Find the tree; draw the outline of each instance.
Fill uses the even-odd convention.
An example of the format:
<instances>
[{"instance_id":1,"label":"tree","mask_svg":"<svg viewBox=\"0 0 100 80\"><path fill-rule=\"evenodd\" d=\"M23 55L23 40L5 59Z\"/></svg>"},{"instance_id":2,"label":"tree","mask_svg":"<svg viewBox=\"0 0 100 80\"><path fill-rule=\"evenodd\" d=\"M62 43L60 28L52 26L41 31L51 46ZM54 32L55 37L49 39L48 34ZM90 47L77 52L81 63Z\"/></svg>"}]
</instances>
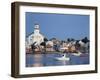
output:
<instances>
[{"instance_id":1,"label":"tree","mask_svg":"<svg viewBox=\"0 0 100 80\"><path fill-rule=\"evenodd\" d=\"M33 50L33 53L36 48L35 44L37 43L35 42L31 45L31 49Z\"/></svg>"},{"instance_id":2,"label":"tree","mask_svg":"<svg viewBox=\"0 0 100 80\"><path fill-rule=\"evenodd\" d=\"M71 41L75 41L75 39L73 38L71 38Z\"/></svg>"},{"instance_id":3,"label":"tree","mask_svg":"<svg viewBox=\"0 0 100 80\"><path fill-rule=\"evenodd\" d=\"M54 40L58 40L54 37L48 40L50 40L50 41Z\"/></svg>"},{"instance_id":4,"label":"tree","mask_svg":"<svg viewBox=\"0 0 100 80\"><path fill-rule=\"evenodd\" d=\"M45 48L46 44L45 41L44 43L43 41L40 45L44 46Z\"/></svg>"},{"instance_id":5,"label":"tree","mask_svg":"<svg viewBox=\"0 0 100 80\"><path fill-rule=\"evenodd\" d=\"M45 36L44 41L45 42L49 41L48 40Z\"/></svg>"},{"instance_id":6,"label":"tree","mask_svg":"<svg viewBox=\"0 0 100 80\"><path fill-rule=\"evenodd\" d=\"M44 40L45 41L40 44L40 45L44 46L44 50L46 51L46 43L48 40L45 36Z\"/></svg>"},{"instance_id":7,"label":"tree","mask_svg":"<svg viewBox=\"0 0 100 80\"><path fill-rule=\"evenodd\" d=\"M85 43L89 42L88 38L86 37L81 40L81 41Z\"/></svg>"},{"instance_id":8,"label":"tree","mask_svg":"<svg viewBox=\"0 0 100 80\"><path fill-rule=\"evenodd\" d=\"M46 42L43 42L39 45L44 46L43 52L46 52Z\"/></svg>"},{"instance_id":9,"label":"tree","mask_svg":"<svg viewBox=\"0 0 100 80\"><path fill-rule=\"evenodd\" d=\"M71 41L69 37L67 40L69 43Z\"/></svg>"}]
</instances>

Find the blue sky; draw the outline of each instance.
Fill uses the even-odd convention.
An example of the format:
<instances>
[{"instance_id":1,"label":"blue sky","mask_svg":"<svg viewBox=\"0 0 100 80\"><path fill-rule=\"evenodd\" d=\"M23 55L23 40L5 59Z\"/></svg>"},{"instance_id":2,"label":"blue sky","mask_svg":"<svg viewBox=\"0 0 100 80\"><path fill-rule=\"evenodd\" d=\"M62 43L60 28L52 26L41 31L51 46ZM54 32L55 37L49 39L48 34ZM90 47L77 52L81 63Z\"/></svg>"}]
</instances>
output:
<instances>
[{"instance_id":1,"label":"blue sky","mask_svg":"<svg viewBox=\"0 0 100 80\"><path fill-rule=\"evenodd\" d=\"M65 14L54 14L44 13L40 13L26 12L25 17L26 15L26 36L33 32L34 30L34 24L37 23L40 25L40 31L43 35L49 39L54 38L54 37L61 40L66 40L68 38L81 39L85 37L88 37L89 39L89 15L81 15Z\"/></svg>"}]
</instances>

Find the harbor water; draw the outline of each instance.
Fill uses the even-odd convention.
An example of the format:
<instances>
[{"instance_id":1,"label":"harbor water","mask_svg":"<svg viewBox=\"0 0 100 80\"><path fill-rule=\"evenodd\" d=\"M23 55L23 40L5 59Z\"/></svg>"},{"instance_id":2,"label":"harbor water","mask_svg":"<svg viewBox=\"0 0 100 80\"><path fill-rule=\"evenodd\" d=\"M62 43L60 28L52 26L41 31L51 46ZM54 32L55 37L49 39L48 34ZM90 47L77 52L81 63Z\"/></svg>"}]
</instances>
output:
<instances>
[{"instance_id":1,"label":"harbor water","mask_svg":"<svg viewBox=\"0 0 100 80\"><path fill-rule=\"evenodd\" d=\"M70 53L66 54L65 52L67 58L68 56L69 60L68 61L64 60L58 60L55 58L61 58L63 55L63 53L48 53L40 54L36 54L32 53L34 54L30 53L32 54L26 54L26 67L40 67L44 66L42 67L49 66L60 66L75 65L84 65L89 64L89 54L87 53L82 53L82 55L78 56L72 54L74 53Z\"/></svg>"}]
</instances>

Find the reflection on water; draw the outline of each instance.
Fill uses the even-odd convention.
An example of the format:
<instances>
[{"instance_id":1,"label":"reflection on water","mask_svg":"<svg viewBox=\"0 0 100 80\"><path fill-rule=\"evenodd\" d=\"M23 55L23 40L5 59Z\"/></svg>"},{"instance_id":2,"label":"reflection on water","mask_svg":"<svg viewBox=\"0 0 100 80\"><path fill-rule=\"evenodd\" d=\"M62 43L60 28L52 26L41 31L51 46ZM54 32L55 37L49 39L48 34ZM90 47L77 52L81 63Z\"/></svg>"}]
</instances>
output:
<instances>
[{"instance_id":1,"label":"reflection on water","mask_svg":"<svg viewBox=\"0 0 100 80\"><path fill-rule=\"evenodd\" d=\"M69 59L71 60L67 61L62 60L64 61L56 60L57 57L61 57L64 55L55 53L53 54L54 53L50 53L48 54L26 54L26 67L35 67L48 66L58 66L71 65L76 65L85 64L89 64L89 54L85 54L82 56L76 56L69 53L68 55L67 53L67 57L71 58Z\"/></svg>"}]
</instances>

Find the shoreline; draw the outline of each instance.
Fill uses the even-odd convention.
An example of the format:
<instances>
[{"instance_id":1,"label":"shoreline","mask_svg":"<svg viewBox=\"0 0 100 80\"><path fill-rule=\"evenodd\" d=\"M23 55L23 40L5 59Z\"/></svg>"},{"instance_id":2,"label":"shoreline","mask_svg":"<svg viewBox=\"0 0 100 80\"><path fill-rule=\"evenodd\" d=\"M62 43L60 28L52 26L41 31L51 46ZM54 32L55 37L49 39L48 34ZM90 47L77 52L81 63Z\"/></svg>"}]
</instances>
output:
<instances>
[{"instance_id":1,"label":"shoreline","mask_svg":"<svg viewBox=\"0 0 100 80\"><path fill-rule=\"evenodd\" d=\"M63 54L64 53L69 54L70 53L70 54L74 53L78 54L78 52L60 52L52 51L53 52L49 51L51 52L35 52L25 53L28 54L61 54L59 53ZM80 51L80 53L81 53L81 52ZM84 54L85 54L85 53L84 52Z\"/></svg>"}]
</instances>

